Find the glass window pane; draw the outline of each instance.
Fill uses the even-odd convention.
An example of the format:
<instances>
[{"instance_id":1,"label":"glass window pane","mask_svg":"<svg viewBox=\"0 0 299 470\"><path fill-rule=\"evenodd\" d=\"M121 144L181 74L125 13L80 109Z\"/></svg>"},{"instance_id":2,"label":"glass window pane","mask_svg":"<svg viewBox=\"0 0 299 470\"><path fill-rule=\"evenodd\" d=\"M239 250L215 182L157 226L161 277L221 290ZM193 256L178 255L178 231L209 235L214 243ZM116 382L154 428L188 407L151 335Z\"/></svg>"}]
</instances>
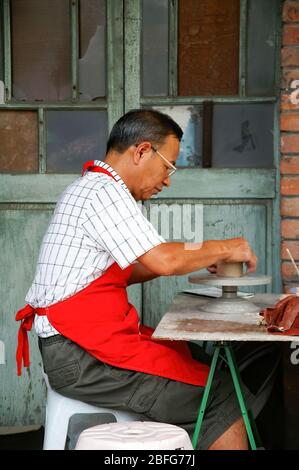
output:
<instances>
[{"instance_id":1,"label":"glass window pane","mask_svg":"<svg viewBox=\"0 0 299 470\"><path fill-rule=\"evenodd\" d=\"M220 105L214 105L213 130L213 167L251 167L256 168L269 167L273 167L273 124L274 108L272 104L260 104Z\"/></svg>"},{"instance_id":2,"label":"glass window pane","mask_svg":"<svg viewBox=\"0 0 299 470\"><path fill-rule=\"evenodd\" d=\"M180 147L180 153L176 163L176 167L197 167L202 166L202 106L182 106L159 106L153 108L170 116L179 124L183 131L183 135Z\"/></svg>"},{"instance_id":3,"label":"glass window pane","mask_svg":"<svg viewBox=\"0 0 299 470\"><path fill-rule=\"evenodd\" d=\"M47 112L47 172L52 173L81 173L82 167L86 161L94 159L103 159L106 153L107 133L107 115L106 111L65 111L51 110Z\"/></svg>"},{"instance_id":4,"label":"glass window pane","mask_svg":"<svg viewBox=\"0 0 299 470\"><path fill-rule=\"evenodd\" d=\"M142 5L142 92L143 96L168 96L168 0L143 0Z\"/></svg>"},{"instance_id":5,"label":"glass window pane","mask_svg":"<svg viewBox=\"0 0 299 470\"><path fill-rule=\"evenodd\" d=\"M13 94L15 99L25 101L55 101L66 100L71 97L71 69L70 46L70 17L68 0L12 0L11 4L12 20L12 50Z\"/></svg>"},{"instance_id":6,"label":"glass window pane","mask_svg":"<svg viewBox=\"0 0 299 470\"><path fill-rule=\"evenodd\" d=\"M80 101L91 101L106 95L106 4L105 0L86 0L80 2L80 37L79 44L80 48L79 53L79 91Z\"/></svg>"},{"instance_id":7,"label":"glass window pane","mask_svg":"<svg viewBox=\"0 0 299 470\"><path fill-rule=\"evenodd\" d=\"M193 0L179 0L178 71L178 94L186 96L195 95L238 95L238 87L239 73L238 69L239 59L239 0L203 0L196 2L196 9Z\"/></svg>"},{"instance_id":8,"label":"glass window pane","mask_svg":"<svg viewBox=\"0 0 299 470\"><path fill-rule=\"evenodd\" d=\"M248 59L247 76L247 94L252 96L267 95L275 95L275 85L274 81L275 75L275 57L276 51L275 46L277 30L278 11L282 0L252 0L249 2L248 23L248 46L247 55Z\"/></svg>"},{"instance_id":9,"label":"glass window pane","mask_svg":"<svg viewBox=\"0 0 299 470\"><path fill-rule=\"evenodd\" d=\"M0 172L19 173L36 173L38 170L38 139L37 116L36 112L30 111L0 111Z\"/></svg>"}]
</instances>

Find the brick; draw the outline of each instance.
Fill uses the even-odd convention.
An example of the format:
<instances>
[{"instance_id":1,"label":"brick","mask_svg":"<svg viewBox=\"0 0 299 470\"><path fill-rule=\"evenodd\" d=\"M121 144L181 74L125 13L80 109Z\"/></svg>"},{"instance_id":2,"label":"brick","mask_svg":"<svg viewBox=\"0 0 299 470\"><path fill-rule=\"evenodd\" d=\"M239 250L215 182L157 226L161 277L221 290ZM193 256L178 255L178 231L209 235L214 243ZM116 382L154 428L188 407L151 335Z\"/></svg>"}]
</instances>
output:
<instances>
[{"instance_id":1,"label":"brick","mask_svg":"<svg viewBox=\"0 0 299 470\"><path fill-rule=\"evenodd\" d=\"M294 267L291 262L283 261L281 266L281 270L282 276L284 279L285 280L298 280L298 276L296 271Z\"/></svg>"},{"instance_id":2,"label":"brick","mask_svg":"<svg viewBox=\"0 0 299 470\"><path fill-rule=\"evenodd\" d=\"M286 250L288 248L292 255L295 261L299 261L299 241L283 241L281 245L281 257L282 259L290 261L289 255L288 254ZM298 268L299 270L299 265Z\"/></svg>"},{"instance_id":3,"label":"brick","mask_svg":"<svg viewBox=\"0 0 299 470\"><path fill-rule=\"evenodd\" d=\"M282 43L284 46L287 45L299 45L299 24L286 24L283 28L283 32Z\"/></svg>"},{"instance_id":4,"label":"brick","mask_svg":"<svg viewBox=\"0 0 299 470\"><path fill-rule=\"evenodd\" d=\"M290 94L284 93L281 94L280 101L281 110L286 110L284 111L293 110L298 110L299 108L299 85L293 90L291 90Z\"/></svg>"},{"instance_id":5,"label":"brick","mask_svg":"<svg viewBox=\"0 0 299 470\"><path fill-rule=\"evenodd\" d=\"M295 112L293 113L282 113L280 117L280 127L282 131L299 131L299 112Z\"/></svg>"},{"instance_id":6,"label":"brick","mask_svg":"<svg viewBox=\"0 0 299 470\"><path fill-rule=\"evenodd\" d=\"M280 163L280 170L281 174L288 174L299 175L299 156L283 156Z\"/></svg>"},{"instance_id":7,"label":"brick","mask_svg":"<svg viewBox=\"0 0 299 470\"><path fill-rule=\"evenodd\" d=\"M282 197L281 200L280 210L281 216L286 217L299 217L299 197L292 197L290 198L286 197Z\"/></svg>"},{"instance_id":8,"label":"brick","mask_svg":"<svg viewBox=\"0 0 299 470\"><path fill-rule=\"evenodd\" d=\"M299 66L299 48L297 47L283 47L281 51L281 65L284 66Z\"/></svg>"},{"instance_id":9,"label":"brick","mask_svg":"<svg viewBox=\"0 0 299 470\"><path fill-rule=\"evenodd\" d=\"M299 5L298 1L287 1L284 3L283 10L283 21L286 22L299 22Z\"/></svg>"},{"instance_id":10,"label":"brick","mask_svg":"<svg viewBox=\"0 0 299 470\"><path fill-rule=\"evenodd\" d=\"M281 83L281 88L287 90L292 91L293 87L293 83L295 80L299 80L299 69L285 69L287 68L283 69ZM297 99L299 98L297 94Z\"/></svg>"},{"instance_id":11,"label":"brick","mask_svg":"<svg viewBox=\"0 0 299 470\"><path fill-rule=\"evenodd\" d=\"M281 139L281 152L284 153L299 153L299 134L282 134Z\"/></svg>"},{"instance_id":12,"label":"brick","mask_svg":"<svg viewBox=\"0 0 299 470\"><path fill-rule=\"evenodd\" d=\"M287 239L299 239L299 218L297 219L283 219L281 222L281 234L282 238Z\"/></svg>"},{"instance_id":13,"label":"brick","mask_svg":"<svg viewBox=\"0 0 299 470\"><path fill-rule=\"evenodd\" d=\"M294 176L283 176L281 179L281 195L284 196L289 196L294 195L294 196L298 195L299 197L299 177Z\"/></svg>"}]
</instances>

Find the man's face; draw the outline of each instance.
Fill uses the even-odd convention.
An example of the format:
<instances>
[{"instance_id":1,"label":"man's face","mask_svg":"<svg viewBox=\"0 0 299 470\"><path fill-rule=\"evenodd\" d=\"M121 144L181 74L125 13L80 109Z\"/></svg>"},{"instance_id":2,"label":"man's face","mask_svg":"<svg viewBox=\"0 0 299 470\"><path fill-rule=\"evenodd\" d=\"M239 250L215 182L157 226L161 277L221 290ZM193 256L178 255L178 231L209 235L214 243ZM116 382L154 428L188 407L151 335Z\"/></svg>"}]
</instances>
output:
<instances>
[{"instance_id":1,"label":"man's face","mask_svg":"<svg viewBox=\"0 0 299 470\"><path fill-rule=\"evenodd\" d=\"M162 144L153 145L149 143L148 145L142 153L142 158L143 160L140 169L140 178L138 182L138 187L136 190L136 200L148 200L154 195L159 193L163 188L163 186L170 186L170 180L169 173L173 171L172 165L175 165L179 153L180 141L173 135L169 135Z\"/></svg>"}]
</instances>

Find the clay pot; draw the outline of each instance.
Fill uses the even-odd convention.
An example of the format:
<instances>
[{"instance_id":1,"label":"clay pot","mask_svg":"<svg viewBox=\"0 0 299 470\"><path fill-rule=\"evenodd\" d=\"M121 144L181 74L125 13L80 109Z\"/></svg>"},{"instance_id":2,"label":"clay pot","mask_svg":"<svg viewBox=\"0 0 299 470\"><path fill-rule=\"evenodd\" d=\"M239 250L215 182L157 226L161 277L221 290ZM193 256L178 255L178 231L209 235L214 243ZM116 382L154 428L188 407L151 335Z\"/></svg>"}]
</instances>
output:
<instances>
[{"instance_id":1,"label":"clay pot","mask_svg":"<svg viewBox=\"0 0 299 470\"><path fill-rule=\"evenodd\" d=\"M243 274L243 263L241 262L222 262L217 265L217 270L216 275L219 277L232 277L236 278L237 277L241 277Z\"/></svg>"}]
</instances>

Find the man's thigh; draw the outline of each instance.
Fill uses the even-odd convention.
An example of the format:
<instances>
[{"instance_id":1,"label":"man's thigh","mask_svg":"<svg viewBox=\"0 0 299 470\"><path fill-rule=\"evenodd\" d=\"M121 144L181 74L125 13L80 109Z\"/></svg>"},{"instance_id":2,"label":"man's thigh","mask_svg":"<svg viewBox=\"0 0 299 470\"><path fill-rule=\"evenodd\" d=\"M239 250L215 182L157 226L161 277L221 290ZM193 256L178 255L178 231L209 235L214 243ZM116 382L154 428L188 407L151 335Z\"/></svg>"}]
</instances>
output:
<instances>
[{"instance_id":1,"label":"man's thigh","mask_svg":"<svg viewBox=\"0 0 299 470\"><path fill-rule=\"evenodd\" d=\"M114 367L100 361L88 353L75 343L60 335L38 340L43 360L44 368L52 388L62 394L94 405L130 409L135 412L146 414L154 420L177 423L191 423L195 421L202 397L204 388L145 373ZM217 387L214 385L211 392L211 397ZM200 348L195 344L195 352L199 352Z\"/></svg>"},{"instance_id":2,"label":"man's thigh","mask_svg":"<svg viewBox=\"0 0 299 470\"><path fill-rule=\"evenodd\" d=\"M167 379L163 379L152 375L111 366L98 360L70 340L60 335L44 339L39 337L39 345L43 361L44 369L51 387L62 395L83 401L92 405L128 410L132 410L136 412L145 413L150 409Z\"/></svg>"}]
</instances>

